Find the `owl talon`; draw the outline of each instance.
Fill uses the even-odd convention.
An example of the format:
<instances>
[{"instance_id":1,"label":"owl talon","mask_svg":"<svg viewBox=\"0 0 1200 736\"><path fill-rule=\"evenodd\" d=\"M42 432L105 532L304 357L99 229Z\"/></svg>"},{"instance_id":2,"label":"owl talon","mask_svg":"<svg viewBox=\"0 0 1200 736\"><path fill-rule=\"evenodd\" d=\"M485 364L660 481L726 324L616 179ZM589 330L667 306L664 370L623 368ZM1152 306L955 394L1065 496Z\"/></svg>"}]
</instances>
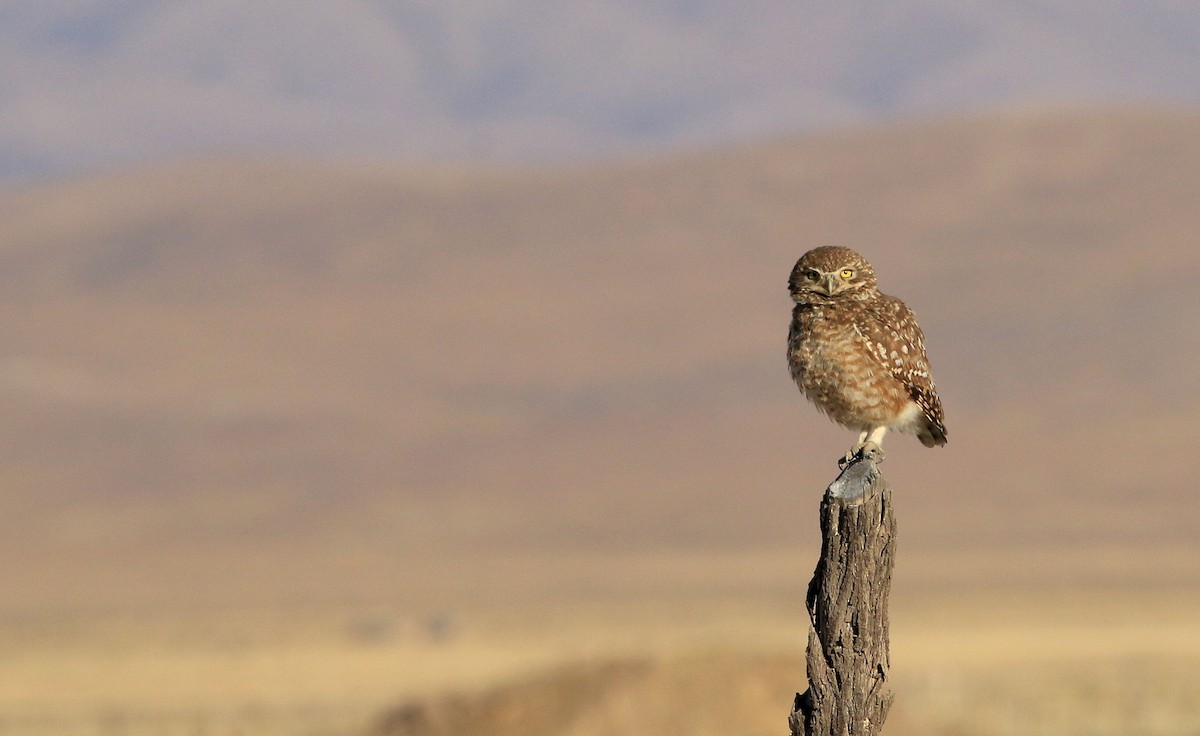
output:
<instances>
[{"instance_id":1,"label":"owl talon","mask_svg":"<svg viewBox=\"0 0 1200 736\"><path fill-rule=\"evenodd\" d=\"M868 460L877 464L883 462L886 456L880 445L874 442L868 441L861 446L858 451L858 457Z\"/></svg>"},{"instance_id":2,"label":"owl talon","mask_svg":"<svg viewBox=\"0 0 1200 736\"><path fill-rule=\"evenodd\" d=\"M886 456L881 447L876 442L866 441L868 442L859 443L850 449L838 462L839 468L843 470L852 463L866 459L877 464L882 463Z\"/></svg>"},{"instance_id":3,"label":"owl talon","mask_svg":"<svg viewBox=\"0 0 1200 736\"><path fill-rule=\"evenodd\" d=\"M855 451L851 449L838 459L838 465L839 469L844 470L855 460Z\"/></svg>"}]
</instances>

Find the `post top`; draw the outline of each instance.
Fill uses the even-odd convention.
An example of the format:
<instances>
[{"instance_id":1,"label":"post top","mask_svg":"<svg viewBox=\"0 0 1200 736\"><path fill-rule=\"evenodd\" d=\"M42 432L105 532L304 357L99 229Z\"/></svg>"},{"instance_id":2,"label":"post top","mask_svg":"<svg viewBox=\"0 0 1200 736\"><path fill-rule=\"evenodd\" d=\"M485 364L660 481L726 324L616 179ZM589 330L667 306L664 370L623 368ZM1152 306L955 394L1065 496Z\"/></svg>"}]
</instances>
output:
<instances>
[{"instance_id":1,"label":"post top","mask_svg":"<svg viewBox=\"0 0 1200 736\"><path fill-rule=\"evenodd\" d=\"M850 461L835 480L827 487L826 494L830 497L846 501L861 502L873 494L877 486L881 486L883 482L882 474L878 467L876 459L869 455L860 455Z\"/></svg>"}]
</instances>

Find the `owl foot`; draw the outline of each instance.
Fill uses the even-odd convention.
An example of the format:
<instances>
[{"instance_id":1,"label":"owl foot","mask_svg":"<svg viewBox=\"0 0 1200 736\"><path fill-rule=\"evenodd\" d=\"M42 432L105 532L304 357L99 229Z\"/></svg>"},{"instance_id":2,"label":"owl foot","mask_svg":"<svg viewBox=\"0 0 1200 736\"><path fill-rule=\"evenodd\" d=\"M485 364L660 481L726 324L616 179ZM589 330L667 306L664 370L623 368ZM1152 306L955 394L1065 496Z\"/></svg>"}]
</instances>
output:
<instances>
[{"instance_id":1,"label":"owl foot","mask_svg":"<svg viewBox=\"0 0 1200 736\"><path fill-rule=\"evenodd\" d=\"M844 470L850 464L864 459L869 460L877 464L883 462L886 456L879 444L868 440L868 441L858 443L847 452L838 462L839 468Z\"/></svg>"}]
</instances>

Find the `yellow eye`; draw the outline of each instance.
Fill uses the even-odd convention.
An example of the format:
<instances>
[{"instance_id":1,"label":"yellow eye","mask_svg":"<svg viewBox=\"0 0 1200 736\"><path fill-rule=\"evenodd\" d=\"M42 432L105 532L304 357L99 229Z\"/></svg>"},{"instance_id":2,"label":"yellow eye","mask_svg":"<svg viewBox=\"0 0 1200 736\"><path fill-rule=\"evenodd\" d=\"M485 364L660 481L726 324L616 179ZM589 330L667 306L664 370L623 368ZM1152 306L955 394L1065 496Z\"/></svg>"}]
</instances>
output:
<instances>
[{"instance_id":1,"label":"yellow eye","mask_svg":"<svg viewBox=\"0 0 1200 736\"><path fill-rule=\"evenodd\" d=\"M844 269L840 271L840 277L845 280L851 279L854 275L854 271L851 269Z\"/></svg>"}]
</instances>

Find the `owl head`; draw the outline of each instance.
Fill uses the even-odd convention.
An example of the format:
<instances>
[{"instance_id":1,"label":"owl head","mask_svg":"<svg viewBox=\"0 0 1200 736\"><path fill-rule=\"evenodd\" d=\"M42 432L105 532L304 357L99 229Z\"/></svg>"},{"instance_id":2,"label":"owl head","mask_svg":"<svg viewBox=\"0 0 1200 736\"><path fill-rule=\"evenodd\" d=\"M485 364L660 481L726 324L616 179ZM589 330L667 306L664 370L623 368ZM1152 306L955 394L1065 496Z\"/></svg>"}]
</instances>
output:
<instances>
[{"instance_id":1,"label":"owl head","mask_svg":"<svg viewBox=\"0 0 1200 736\"><path fill-rule=\"evenodd\" d=\"M832 299L863 298L877 293L877 284L874 270L865 258L849 248L834 246L823 246L808 251L797 261L789 280L789 290L794 301L798 303L817 303Z\"/></svg>"}]
</instances>

